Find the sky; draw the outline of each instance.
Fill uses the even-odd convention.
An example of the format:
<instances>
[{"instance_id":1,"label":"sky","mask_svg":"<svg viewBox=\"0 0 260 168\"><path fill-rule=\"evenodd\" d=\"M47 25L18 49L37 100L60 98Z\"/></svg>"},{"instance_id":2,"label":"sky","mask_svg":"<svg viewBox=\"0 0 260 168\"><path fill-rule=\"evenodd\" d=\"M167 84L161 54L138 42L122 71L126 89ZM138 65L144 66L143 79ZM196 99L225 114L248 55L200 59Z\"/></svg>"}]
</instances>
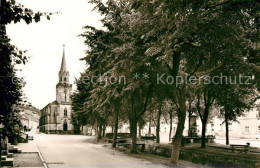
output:
<instances>
[{"instance_id":1,"label":"sky","mask_svg":"<svg viewBox=\"0 0 260 168\"><path fill-rule=\"evenodd\" d=\"M58 72L60 68L62 57L63 44L66 44L65 53L67 65L70 75L70 83L73 84L73 90L76 89L74 82L75 80L86 67L85 62L78 60L85 56L85 51L87 47L84 43L84 39L77 36L85 31L81 28L87 25L93 26L98 28L102 28L102 25L100 21L101 17L99 13L92 10L94 6L88 3L88 0L20 0L16 1L20 3L36 12L36 11L47 12L55 12L59 11L60 14L51 15L51 20L47 20L46 17L41 18L41 21L37 23L33 23L28 25L24 22L7 25L7 33L11 39L11 43L16 46L21 50L28 50L26 55L30 57L28 61L25 65L19 65L17 68L22 70L18 72L18 76L23 77L26 83L23 91L27 98L27 101L32 103L32 105L40 109L41 109L46 105L56 99L56 85L58 82Z\"/></svg>"}]
</instances>

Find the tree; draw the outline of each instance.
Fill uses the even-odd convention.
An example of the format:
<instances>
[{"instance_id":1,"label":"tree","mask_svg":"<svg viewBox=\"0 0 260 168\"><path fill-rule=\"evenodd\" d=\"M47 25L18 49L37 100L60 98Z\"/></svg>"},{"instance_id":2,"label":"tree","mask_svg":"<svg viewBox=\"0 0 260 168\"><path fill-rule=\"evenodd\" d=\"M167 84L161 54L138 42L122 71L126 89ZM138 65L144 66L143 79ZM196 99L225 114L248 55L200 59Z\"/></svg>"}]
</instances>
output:
<instances>
[{"instance_id":1,"label":"tree","mask_svg":"<svg viewBox=\"0 0 260 168\"><path fill-rule=\"evenodd\" d=\"M201 144L201 148L205 148L206 140L206 128L208 121L208 119L211 113L210 114L210 109L214 102L215 98L214 94L210 91L205 89L205 90L202 91L202 93L198 93L197 98L197 110L201 120L202 124L202 131ZM201 100L203 103L203 105L201 105Z\"/></svg>"},{"instance_id":2,"label":"tree","mask_svg":"<svg viewBox=\"0 0 260 168\"><path fill-rule=\"evenodd\" d=\"M238 117L243 116L245 111L246 111L253 107L254 101L254 100L257 95L254 88L256 88L255 86L249 85L242 86L240 85L224 85L221 87L221 91L219 91L219 94L216 99L217 99L217 103L220 107L220 117L224 119L223 123L225 123L226 133L226 145L230 144L229 143L229 124L232 122L236 122Z\"/></svg>"},{"instance_id":3,"label":"tree","mask_svg":"<svg viewBox=\"0 0 260 168\"><path fill-rule=\"evenodd\" d=\"M20 51L15 46L10 43L10 40L6 33L6 25L12 23L12 22L16 23L21 21L25 21L28 24L32 23L33 21L38 22L43 15L40 11L35 13L31 10L22 6L21 4L17 4L15 0L11 1L3 0L1 2L1 9L0 16L1 14L0 27L0 52L1 58L0 65L1 69L0 76L0 99L1 103L0 106L1 118L1 122L4 126L4 130L0 131L7 133L0 136L7 136L11 137L14 133L14 125L19 123L19 121L15 114L17 111L13 110L13 105L18 105L21 101L22 92L21 89L23 85L22 79L16 76L16 72L15 65L23 63L24 65L27 61L27 57L25 55L25 51ZM50 13L46 15L49 18ZM1 154L1 146L0 148L0 156ZM1 166L1 160L0 162L0 168Z\"/></svg>"},{"instance_id":4,"label":"tree","mask_svg":"<svg viewBox=\"0 0 260 168\"><path fill-rule=\"evenodd\" d=\"M86 125L88 124L86 123L91 123L91 120L93 117L90 109L86 108L86 106L85 102L89 100L90 99L89 97L91 89L91 83L90 85L89 81L84 81L84 77L88 72L85 73L82 73L80 78L75 80L77 81L75 83L77 86L77 91L71 96L72 104L72 111L73 109L72 118L72 122L75 128L80 127L81 127L82 133L83 135L83 126ZM93 125L93 122L92 123Z\"/></svg>"}]
</instances>

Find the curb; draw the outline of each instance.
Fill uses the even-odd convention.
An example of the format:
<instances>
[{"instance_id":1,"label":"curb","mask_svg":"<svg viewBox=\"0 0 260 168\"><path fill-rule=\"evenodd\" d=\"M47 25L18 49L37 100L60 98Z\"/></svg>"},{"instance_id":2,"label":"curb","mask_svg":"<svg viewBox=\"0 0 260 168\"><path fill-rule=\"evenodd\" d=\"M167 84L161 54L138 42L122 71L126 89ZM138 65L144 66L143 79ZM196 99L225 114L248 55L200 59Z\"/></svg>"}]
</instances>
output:
<instances>
[{"instance_id":1,"label":"curb","mask_svg":"<svg viewBox=\"0 0 260 168\"><path fill-rule=\"evenodd\" d=\"M39 150L38 153L43 163L44 167L44 168L48 168L48 167L43 157L40 152ZM38 147L38 146L37 145L37 147Z\"/></svg>"},{"instance_id":2,"label":"curb","mask_svg":"<svg viewBox=\"0 0 260 168\"><path fill-rule=\"evenodd\" d=\"M35 143L37 147L38 153L43 163L44 167L44 168L48 168L48 167L42 155L36 142Z\"/></svg>"}]
</instances>

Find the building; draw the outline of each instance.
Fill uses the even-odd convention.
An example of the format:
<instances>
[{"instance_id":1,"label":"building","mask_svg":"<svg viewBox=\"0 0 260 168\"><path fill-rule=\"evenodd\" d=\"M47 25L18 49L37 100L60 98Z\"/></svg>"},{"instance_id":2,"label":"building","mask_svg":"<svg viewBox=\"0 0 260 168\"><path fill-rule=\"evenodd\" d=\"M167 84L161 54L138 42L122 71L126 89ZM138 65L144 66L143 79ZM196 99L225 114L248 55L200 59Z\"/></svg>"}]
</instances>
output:
<instances>
[{"instance_id":1,"label":"building","mask_svg":"<svg viewBox=\"0 0 260 168\"><path fill-rule=\"evenodd\" d=\"M238 117L237 122L233 122L229 124L229 137L232 138L252 139L259 139L260 137L260 112L258 108L256 107L251 110L244 113L244 116ZM225 123L223 123L223 119L221 120L217 118L215 118L212 123L210 127L212 127L209 129L210 133L222 138L223 137L225 137L225 131L226 133L225 127Z\"/></svg>"},{"instance_id":2,"label":"building","mask_svg":"<svg viewBox=\"0 0 260 168\"><path fill-rule=\"evenodd\" d=\"M40 110L35 107L31 105L19 105L14 108L19 111L19 117L21 122L24 129L25 130L33 130L35 133L39 124L39 118Z\"/></svg>"},{"instance_id":3,"label":"building","mask_svg":"<svg viewBox=\"0 0 260 168\"><path fill-rule=\"evenodd\" d=\"M74 133L74 128L71 122L71 113L72 115L71 101L70 97L72 93L72 84L69 83L69 72L67 68L64 49L63 48L63 53L61 65L60 70L58 76L59 76L59 80L57 85L56 86L56 100L46 105L41 111L39 125L39 131L45 133L55 133L66 134L70 134Z\"/></svg>"},{"instance_id":4,"label":"building","mask_svg":"<svg viewBox=\"0 0 260 168\"><path fill-rule=\"evenodd\" d=\"M250 139L255 141L260 139L260 110L257 106L252 109L248 111L245 111L243 116L238 117L236 122L234 121L229 123L229 139ZM209 120L206 129L206 135L212 135L216 137L216 139L225 139L226 130L224 120L223 118L215 117ZM191 136L189 132L189 121L191 122L190 130L194 134L201 136L202 130L202 124L199 116L195 115L190 116L194 119L189 119L188 114L187 115L183 132L183 136ZM170 130L169 122L168 122L162 117L160 125L160 138L162 143L169 143L169 138L168 138ZM129 124L123 123L119 128L118 132L130 132ZM178 122L177 118L173 118L172 128L172 132L171 136L175 136L174 135L176 131ZM141 131L141 134L144 135L149 133L149 123L147 123ZM151 130L151 134L156 134L156 123L152 122L150 130ZM107 127L106 132L112 132L111 128ZM260 103L259 100L256 105Z\"/></svg>"}]
</instances>

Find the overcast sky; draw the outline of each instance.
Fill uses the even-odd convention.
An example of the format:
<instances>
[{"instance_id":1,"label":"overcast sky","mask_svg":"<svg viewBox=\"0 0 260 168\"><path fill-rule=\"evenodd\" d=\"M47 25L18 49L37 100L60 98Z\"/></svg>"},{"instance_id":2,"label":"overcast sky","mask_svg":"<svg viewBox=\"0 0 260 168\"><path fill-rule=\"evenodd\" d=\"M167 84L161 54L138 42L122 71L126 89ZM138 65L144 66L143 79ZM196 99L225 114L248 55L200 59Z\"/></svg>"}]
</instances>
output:
<instances>
[{"instance_id":1,"label":"overcast sky","mask_svg":"<svg viewBox=\"0 0 260 168\"><path fill-rule=\"evenodd\" d=\"M83 44L84 39L77 36L84 31L82 27L86 25L90 25L101 29L100 16L96 11L92 11L93 5L88 3L88 0L18 0L16 1L35 11L50 12L55 12L59 11L62 13L51 16L51 20L47 20L46 17L42 18L40 22L28 25L25 23L20 23L8 25L7 31L12 41L10 42L22 50L28 50L27 56L30 56L29 62L25 65L19 66L22 70L19 74L19 76L25 77L26 85L23 90L27 97L27 100L32 103L32 105L40 109L56 99L56 85L58 81L58 72L60 68L62 56L62 45L65 44L65 52L68 69L70 73L70 81L73 85L73 89L75 90L74 77L79 77L80 72L83 72L86 66L84 62L79 60L80 58L84 57L84 51L88 48Z\"/></svg>"}]
</instances>

